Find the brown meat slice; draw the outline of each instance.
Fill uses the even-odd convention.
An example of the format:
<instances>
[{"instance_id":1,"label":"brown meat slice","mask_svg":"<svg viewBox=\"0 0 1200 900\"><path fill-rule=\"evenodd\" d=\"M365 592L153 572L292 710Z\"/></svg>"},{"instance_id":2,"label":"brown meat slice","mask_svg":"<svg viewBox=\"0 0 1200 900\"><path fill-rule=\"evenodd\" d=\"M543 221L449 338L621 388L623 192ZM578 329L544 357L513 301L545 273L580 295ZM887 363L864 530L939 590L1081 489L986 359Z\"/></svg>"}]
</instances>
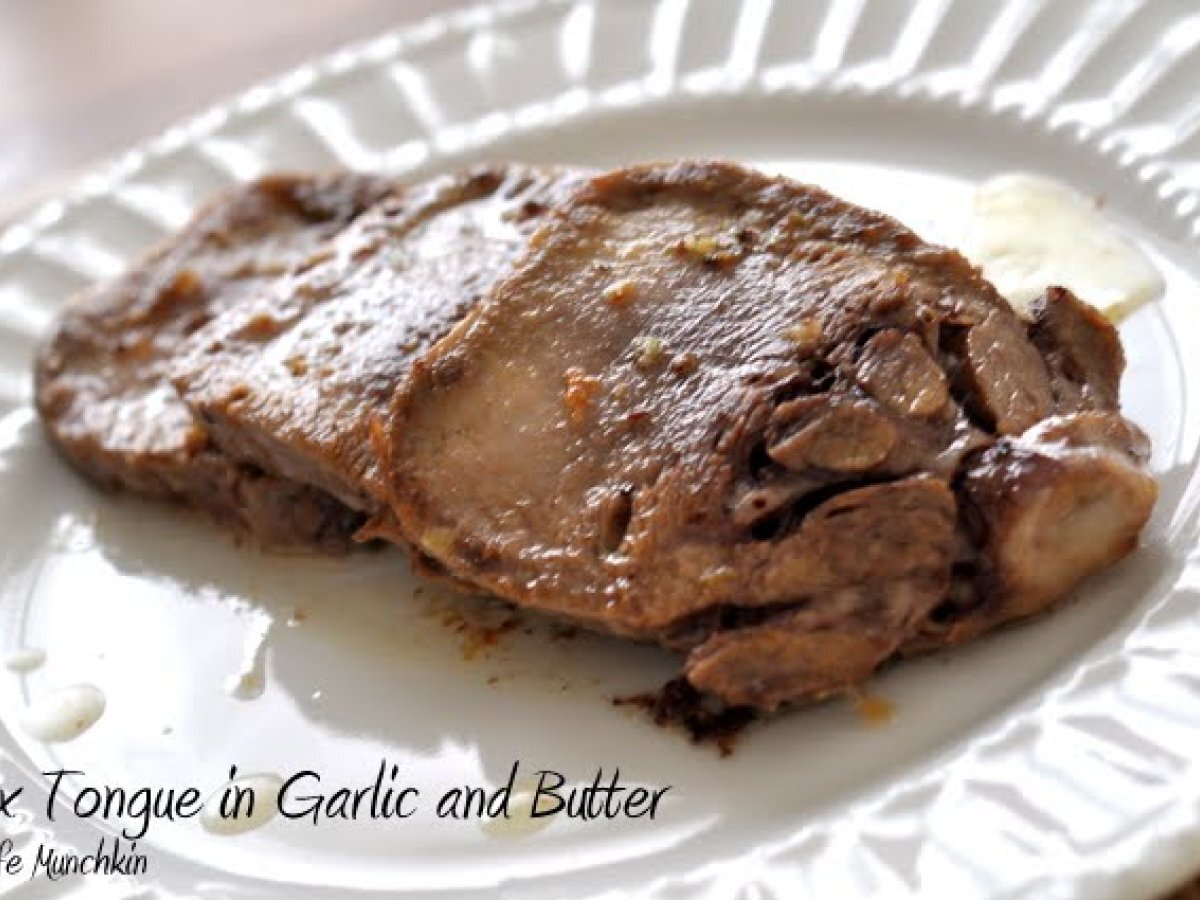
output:
<instances>
[{"instance_id":1,"label":"brown meat slice","mask_svg":"<svg viewBox=\"0 0 1200 900\"><path fill-rule=\"evenodd\" d=\"M1066 593L1085 575L1110 565L1134 549L1139 528L1147 520L1156 498L1156 485L1128 454L1091 443L1073 446L1067 441L1044 440L1036 427L1015 440L1002 442L979 457L965 472L964 492L984 513L989 528L985 549L999 581L998 596L1011 598L1011 617L1026 616Z\"/></svg>"},{"instance_id":2,"label":"brown meat slice","mask_svg":"<svg viewBox=\"0 0 1200 900\"><path fill-rule=\"evenodd\" d=\"M1084 303L1064 288L1050 288L1030 306L1034 324L1030 329L1031 340L1045 356L1059 410L1080 409L1117 410L1121 375L1125 364L1124 355L1116 329L1098 310Z\"/></svg>"},{"instance_id":3,"label":"brown meat slice","mask_svg":"<svg viewBox=\"0 0 1200 900\"><path fill-rule=\"evenodd\" d=\"M1113 564L1133 550L1157 498L1157 485L1145 468L1150 456L1149 440L1137 427L1119 414L1119 387L1125 359L1116 329L1100 313L1063 288L1052 287L1033 303L1029 336L1043 359L1051 396L1039 399L1039 407L1055 413L1002 440L961 469L960 491L965 497L963 518L978 549L974 558L959 560L960 573L946 599L903 650L907 653L920 652L968 639L1003 623L1031 616L1066 596L1085 576Z\"/></svg>"},{"instance_id":4,"label":"brown meat slice","mask_svg":"<svg viewBox=\"0 0 1200 900\"><path fill-rule=\"evenodd\" d=\"M858 359L858 380L868 392L899 416L925 418L936 416L944 411L949 400L949 392L946 376L931 356L920 337L912 333L902 333L896 330L885 330L871 337L866 343Z\"/></svg>"},{"instance_id":5,"label":"brown meat slice","mask_svg":"<svg viewBox=\"0 0 1200 900\"><path fill-rule=\"evenodd\" d=\"M963 372L966 378L966 396L973 412L981 416L1000 434L1019 433L1052 412L1054 401L1049 375L1038 351L1025 337L1023 325L1009 316L989 316L985 321L968 330L965 339Z\"/></svg>"},{"instance_id":6,"label":"brown meat slice","mask_svg":"<svg viewBox=\"0 0 1200 900\"><path fill-rule=\"evenodd\" d=\"M374 511L378 479L372 427L416 358L449 330L507 268L551 206L568 193L578 176L570 170L540 170L517 166L494 166L434 179L381 202L330 241L312 260L249 303L236 306L213 318L191 342L195 350L176 366L175 384L224 452L265 469L328 492L354 509Z\"/></svg>"},{"instance_id":7,"label":"brown meat slice","mask_svg":"<svg viewBox=\"0 0 1200 900\"><path fill-rule=\"evenodd\" d=\"M206 430L180 400L169 382L170 371L195 331L222 312L248 303L361 211L393 190L391 181L371 176L341 174L326 176L273 176L230 190L206 206L182 232L161 245L128 272L87 292L64 310L55 333L38 354L35 373L37 406L52 440L79 469L104 486L179 501L206 511L223 523L267 546L342 550L363 518L325 493L253 466L239 464L214 447Z\"/></svg>"},{"instance_id":8,"label":"brown meat slice","mask_svg":"<svg viewBox=\"0 0 1200 900\"><path fill-rule=\"evenodd\" d=\"M767 452L771 459L790 470L801 472L814 468L853 473L867 471L878 466L888 458L898 438L896 427L867 400L832 401L826 397L806 397L811 414L800 429L767 446ZM794 401L791 406L800 406L802 401Z\"/></svg>"},{"instance_id":9,"label":"brown meat slice","mask_svg":"<svg viewBox=\"0 0 1200 900\"><path fill-rule=\"evenodd\" d=\"M957 602L965 605L966 612L947 607L926 623L907 649L913 651L964 641L995 626L1034 615L1068 595L1082 579L1117 562L1132 552L1157 498L1157 482L1142 468L1149 454L1148 441L1142 431L1114 412L1086 412L1046 419L1018 437L1003 439L963 467L961 491L981 529L979 579L965 588Z\"/></svg>"},{"instance_id":10,"label":"brown meat slice","mask_svg":"<svg viewBox=\"0 0 1200 900\"><path fill-rule=\"evenodd\" d=\"M595 178L552 217L512 276L423 359L397 394L384 448L393 527L454 576L518 603L601 629L690 651L685 675L712 697L767 709L845 688L922 633L935 609L958 593L978 593L975 577L989 557L1009 567L1011 591L1036 607L1115 554L1073 559L1069 573L1043 584L1019 574L1020 548L986 540L967 518L995 516L1003 532L1023 519L1022 509L964 505L956 495L958 474L976 471L993 443L1057 411L1046 364L1022 322L968 263L952 251L930 246L890 218L847 204L817 189L720 163L684 162L631 168ZM1141 528L1141 505L1115 527L1126 546ZM1100 465L1091 474L1119 492L1127 472ZM1047 468L1042 484L1065 484L1075 476ZM1006 370L990 365L989 353L1008 361ZM1070 507L1068 486L1052 505Z\"/></svg>"},{"instance_id":11,"label":"brown meat slice","mask_svg":"<svg viewBox=\"0 0 1200 900\"><path fill-rule=\"evenodd\" d=\"M919 626L946 592L954 546L956 502L948 486L936 478L921 477L849 490L830 499L805 517L795 537L783 542L782 555L770 577L789 588L802 603L748 627L718 630L689 652L684 673L693 686L733 704L771 709L791 699L822 697L864 681Z\"/></svg>"}]
</instances>

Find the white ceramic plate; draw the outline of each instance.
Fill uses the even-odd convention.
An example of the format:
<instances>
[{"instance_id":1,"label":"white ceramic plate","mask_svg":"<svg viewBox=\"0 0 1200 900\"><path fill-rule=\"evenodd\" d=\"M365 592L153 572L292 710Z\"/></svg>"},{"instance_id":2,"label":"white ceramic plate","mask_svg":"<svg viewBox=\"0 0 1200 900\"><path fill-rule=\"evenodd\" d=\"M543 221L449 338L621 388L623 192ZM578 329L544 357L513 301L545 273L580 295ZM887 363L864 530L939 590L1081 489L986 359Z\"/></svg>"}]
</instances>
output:
<instances>
[{"instance_id":1,"label":"white ceramic plate","mask_svg":"<svg viewBox=\"0 0 1200 900\"><path fill-rule=\"evenodd\" d=\"M577 897L608 892L656 897L1147 897L1200 867L1200 676L1197 486L1200 296L1195 283L1200 177L1200 20L1189 3L921 0L570 2L515 3L438 20L337 53L251 91L133 152L0 238L0 645L45 647L47 664L27 676L0 674L0 787L26 786L19 818L0 823L26 852L51 839L89 850L116 825L45 814L45 770L66 767L87 773L70 783L218 787L233 763L243 772L320 771L326 788L369 784L382 757L422 790L423 811L410 821L307 824L277 820L238 837L215 837L193 821L156 823L139 845L151 868L135 885L117 878L106 890L223 897L349 896L373 888L404 895ZM598 639L511 632L490 648L445 626L455 602L415 587L404 561L387 554L341 562L270 558L237 549L204 523L159 507L98 495L54 458L29 407L31 352L63 299L91 280L112 274L178 224L214 189L272 168L344 165L424 174L484 158L602 164L687 155L727 156L800 177L898 215L931 238L954 242L971 183L1000 170L1035 169L1097 196L1167 273L1168 295L1122 326L1128 352L1127 411L1152 434L1163 496L1142 550L1128 563L1087 585L1080 602L1059 614L956 652L895 667L873 687L897 708L891 725L870 728L843 702L789 715L746 736L734 757L724 760L609 704L610 696L656 684L672 667L659 652ZM672 788L657 820L559 821L531 835L436 819L429 798L456 784L499 784L515 761L582 780L618 768L625 781ZM28 703L77 681L101 687L108 709L96 726L72 743L39 745L19 727ZM238 701L222 689L269 622L262 697ZM28 883L0 877L19 897L81 889L82 882Z\"/></svg>"}]
</instances>

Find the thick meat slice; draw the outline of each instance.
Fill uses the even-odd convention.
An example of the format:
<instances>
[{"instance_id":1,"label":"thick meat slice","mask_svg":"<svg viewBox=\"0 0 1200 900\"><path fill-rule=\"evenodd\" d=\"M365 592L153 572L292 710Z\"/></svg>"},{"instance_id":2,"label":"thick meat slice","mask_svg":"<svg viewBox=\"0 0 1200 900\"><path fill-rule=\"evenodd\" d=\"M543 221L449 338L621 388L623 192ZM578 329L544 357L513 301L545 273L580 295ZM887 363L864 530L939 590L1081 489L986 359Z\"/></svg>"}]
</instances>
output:
<instances>
[{"instance_id":1,"label":"thick meat slice","mask_svg":"<svg viewBox=\"0 0 1200 900\"><path fill-rule=\"evenodd\" d=\"M1060 440L1043 436L1062 426L1051 419L1013 441L1003 441L980 456L965 472L965 494L983 512L988 525L988 538L984 546L999 582L997 595L1012 599L1010 617L1027 615L1066 593L1085 575L1110 565L1130 552L1156 498L1155 484L1126 453L1090 443L1072 446L1069 437Z\"/></svg>"},{"instance_id":2,"label":"thick meat slice","mask_svg":"<svg viewBox=\"0 0 1200 900\"><path fill-rule=\"evenodd\" d=\"M1063 288L1051 287L1031 305L1030 340L1043 358L1050 395L1039 388L1039 408L1054 414L1002 439L986 452L967 460L958 483L963 499L963 523L974 550L960 561L947 598L904 648L904 653L919 652L966 640L997 625L1033 615L1060 600L1087 575L1111 565L1133 551L1157 497L1157 484L1145 469L1150 452L1147 436L1119 414L1118 394L1125 359L1117 331L1102 315ZM1023 402L1006 406L1008 410L1029 409ZM1028 397L1016 389L1008 397ZM1023 383L1031 384L1029 365Z\"/></svg>"},{"instance_id":3,"label":"thick meat slice","mask_svg":"<svg viewBox=\"0 0 1200 900\"><path fill-rule=\"evenodd\" d=\"M969 462L962 473L961 491L980 532L976 579L958 584L959 593L928 622L906 650L915 651L963 641L1000 624L1034 615L1066 596L1084 577L1112 565L1133 551L1157 497L1157 484L1142 468L1149 454L1149 443L1140 430L1114 412L1086 412L1047 419L1015 438L1005 438Z\"/></svg>"},{"instance_id":4,"label":"thick meat slice","mask_svg":"<svg viewBox=\"0 0 1200 900\"><path fill-rule=\"evenodd\" d=\"M578 176L571 172L502 165L435 179L386 200L356 220L303 266L254 299L213 318L191 342L195 350L176 367L176 385L223 451L267 470L323 489L355 509L375 511L378 479L371 424L381 416L414 359L448 331L506 270L552 204L567 193Z\"/></svg>"},{"instance_id":5,"label":"thick meat slice","mask_svg":"<svg viewBox=\"0 0 1200 900\"><path fill-rule=\"evenodd\" d=\"M720 163L683 163L632 168L593 179L552 218L514 274L425 358L398 394L384 450L394 527L452 574L511 600L595 627L691 651L685 670L693 684L726 701L767 708L845 688L921 633L935 608L957 593L973 593L983 558L1009 558L964 521L969 514L994 515L984 503L967 511L954 495L955 476L997 440L1058 411L1049 370L1025 325L958 254L928 245L893 220L839 201L822 191ZM1045 585L1014 577L1011 589L1036 606L1075 582L1072 573ZM1141 527L1141 506L1117 526L1126 545ZM1073 573L1104 565L1114 554L1073 560ZM1098 467L1094 477L1120 483L1125 474ZM1002 532L1023 513L996 511ZM1050 471L1043 481L1058 484L1067 477Z\"/></svg>"},{"instance_id":6,"label":"thick meat slice","mask_svg":"<svg viewBox=\"0 0 1200 900\"><path fill-rule=\"evenodd\" d=\"M205 429L180 400L169 382L169 374L193 333L225 310L243 305L301 261L362 210L391 191L391 182L375 177L345 174L326 176L273 176L232 190L214 200L183 230L122 276L92 290L66 308L54 335L41 351L36 364L36 403L53 441L78 468L104 486L173 499L205 510L222 522L268 546L342 549L362 517L321 491L233 461L214 448Z\"/></svg>"}]
</instances>

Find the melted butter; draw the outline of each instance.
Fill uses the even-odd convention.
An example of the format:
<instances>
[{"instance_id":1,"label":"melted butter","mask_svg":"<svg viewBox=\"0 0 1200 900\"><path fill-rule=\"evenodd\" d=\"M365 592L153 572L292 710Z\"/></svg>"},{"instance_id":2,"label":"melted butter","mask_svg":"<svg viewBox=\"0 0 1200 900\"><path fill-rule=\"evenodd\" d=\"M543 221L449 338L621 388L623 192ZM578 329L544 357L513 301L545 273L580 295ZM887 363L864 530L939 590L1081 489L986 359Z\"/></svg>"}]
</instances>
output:
<instances>
[{"instance_id":1,"label":"melted butter","mask_svg":"<svg viewBox=\"0 0 1200 900\"><path fill-rule=\"evenodd\" d=\"M13 650L4 655L4 666L11 672L22 674L34 671L44 664L46 657L45 651L38 648L27 647Z\"/></svg>"},{"instance_id":2,"label":"melted butter","mask_svg":"<svg viewBox=\"0 0 1200 900\"><path fill-rule=\"evenodd\" d=\"M1049 285L1065 286L1114 321L1119 321L1139 307L1160 297L1164 289L1164 279L1145 254L1102 215L1096 203L1065 185L1043 177L1020 173L997 176L979 186L974 195L965 254L983 269L985 275L1023 316L1029 305Z\"/></svg>"},{"instance_id":3,"label":"melted butter","mask_svg":"<svg viewBox=\"0 0 1200 900\"><path fill-rule=\"evenodd\" d=\"M241 668L225 681L225 692L238 700L253 700L261 696L265 688L266 658L269 637L273 626L273 621L270 616L263 614L258 617L247 633Z\"/></svg>"},{"instance_id":4,"label":"melted butter","mask_svg":"<svg viewBox=\"0 0 1200 900\"><path fill-rule=\"evenodd\" d=\"M100 689L91 685L81 684L63 688L34 702L26 712L23 722L24 729L31 737L46 743L56 743L70 741L80 736L92 727L102 716L106 707L106 697Z\"/></svg>"},{"instance_id":5,"label":"melted butter","mask_svg":"<svg viewBox=\"0 0 1200 900\"><path fill-rule=\"evenodd\" d=\"M508 818L498 817L483 822L480 827L482 832L490 838L505 840L522 838L544 830L553 822L553 815L534 818L532 814L536 790L536 783L532 781L517 781L514 785L508 804Z\"/></svg>"},{"instance_id":6,"label":"melted butter","mask_svg":"<svg viewBox=\"0 0 1200 900\"><path fill-rule=\"evenodd\" d=\"M214 835L231 836L248 832L264 826L277 815L279 794L283 784L282 779L273 774L256 774L237 779L221 787L208 798L199 817L202 827ZM252 791L253 797L252 807L244 798L235 812L232 799L227 803L227 810L232 814L227 817L221 814L221 803L226 794L235 789Z\"/></svg>"},{"instance_id":7,"label":"melted butter","mask_svg":"<svg viewBox=\"0 0 1200 900\"><path fill-rule=\"evenodd\" d=\"M871 726L875 727L888 724L894 718L895 709L892 703L885 698L875 695L864 694L856 697L854 701L855 711L864 722Z\"/></svg>"}]
</instances>

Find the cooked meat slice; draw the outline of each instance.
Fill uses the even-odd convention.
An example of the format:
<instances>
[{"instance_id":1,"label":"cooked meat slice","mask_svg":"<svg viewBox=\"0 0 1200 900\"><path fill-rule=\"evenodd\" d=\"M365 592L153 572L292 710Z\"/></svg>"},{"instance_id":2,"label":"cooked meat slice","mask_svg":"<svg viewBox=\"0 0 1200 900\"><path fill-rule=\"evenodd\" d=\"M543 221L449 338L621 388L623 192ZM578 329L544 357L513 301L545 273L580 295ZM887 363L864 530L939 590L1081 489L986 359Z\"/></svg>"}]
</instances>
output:
<instances>
[{"instance_id":1,"label":"cooked meat slice","mask_svg":"<svg viewBox=\"0 0 1200 900\"><path fill-rule=\"evenodd\" d=\"M817 698L860 683L897 650L904 638L919 626L946 592L954 543L955 501L947 485L935 479L923 477L851 490L832 498L805 518L797 535L776 548L787 564L774 567L775 578L786 580L801 601L756 624L713 631L690 652L685 663L686 678L698 689L735 705L751 705L768 710L797 697Z\"/></svg>"},{"instance_id":2,"label":"cooked meat slice","mask_svg":"<svg viewBox=\"0 0 1200 900\"><path fill-rule=\"evenodd\" d=\"M762 527L772 528L773 524L802 498L824 486L827 482L822 478L807 476L785 475L755 484L746 484L736 491L730 503L730 518L735 528L751 533Z\"/></svg>"},{"instance_id":3,"label":"cooked meat slice","mask_svg":"<svg viewBox=\"0 0 1200 900\"><path fill-rule=\"evenodd\" d=\"M965 493L982 509L989 524L989 536L985 547L1001 583L1001 595L1013 598L1016 616L1035 611L1050 599L1064 595L1085 575L1112 564L1132 551L1156 498L1155 482L1124 455L1105 448L1075 448L1044 445L1032 437L1027 441L1000 444L988 451L966 472Z\"/></svg>"},{"instance_id":4,"label":"cooked meat slice","mask_svg":"<svg viewBox=\"0 0 1200 900\"><path fill-rule=\"evenodd\" d=\"M811 611L806 608L786 611L760 624L714 631L709 638L689 653L685 661L685 675L691 686L732 706L750 706L769 712L796 698L817 699L843 692L863 682L900 647L899 638L915 629L946 588L944 579L927 582L916 581L874 582L854 591L827 610Z\"/></svg>"},{"instance_id":5,"label":"cooked meat slice","mask_svg":"<svg viewBox=\"0 0 1200 900\"><path fill-rule=\"evenodd\" d=\"M1059 413L1084 409L1117 410L1120 378L1124 368L1124 355L1116 329L1099 311L1081 301L1066 289L1051 287L1031 305L1033 324L1029 331L1033 342L1044 356L1051 376Z\"/></svg>"},{"instance_id":6,"label":"cooked meat slice","mask_svg":"<svg viewBox=\"0 0 1200 900\"><path fill-rule=\"evenodd\" d=\"M378 488L372 422L379 418L414 359L448 331L505 270L551 207L578 179L572 171L505 166L482 168L460 175L437 178L381 202L334 238L319 255L249 303L229 308L206 325L192 340L193 352L177 364L175 384L224 452L268 470L327 491L355 510L375 511Z\"/></svg>"},{"instance_id":7,"label":"cooked meat slice","mask_svg":"<svg viewBox=\"0 0 1200 900\"><path fill-rule=\"evenodd\" d=\"M890 218L843 203L820 190L723 164L686 162L633 168L594 178L550 219L512 275L422 360L398 392L382 449L394 527L453 575L522 605L563 615L589 626L690 650L685 674L692 684L725 701L767 709L847 687L915 637L949 597L976 594L984 555L1005 563L1013 593L1034 607L1074 584L1075 574L1106 564L1113 552L1073 559L1069 574L1039 583L1016 563L1018 545L996 542L969 520L996 516L1002 536L1025 521L1029 535L1043 527L1033 506L988 506L982 476L993 443L1055 412L1047 367L1020 320L968 263L951 251L929 246ZM1076 476L1060 466L1033 480L1054 492L1049 505L1068 510ZM955 496L962 471L977 473L979 506L968 509ZM1091 474L1114 492L1125 490L1127 471L1101 464ZM1016 373L991 365L991 357L1012 361ZM1136 534L1136 513L1120 529Z\"/></svg>"},{"instance_id":8,"label":"cooked meat slice","mask_svg":"<svg viewBox=\"0 0 1200 900\"><path fill-rule=\"evenodd\" d=\"M809 413L802 427L770 445L767 450L771 459L788 469L801 472L813 467L841 472L854 473L870 470L883 462L888 456L897 439L896 427L867 401L861 400L838 401L815 397L789 404L795 406L806 405Z\"/></svg>"},{"instance_id":9,"label":"cooked meat slice","mask_svg":"<svg viewBox=\"0 0 1200 900\"><path fill-rule=\"evenodd\" d=\"M1068 594L1085 577L1117 562L1135 549L1140 531L1148 520L1157 496L1156 482L1140 467L1146 448L1144 436L1116 414L1093 413L1062 419L1049 419L1018 437L1000 441L965 468L962 491L986 524L982 548L984 574L989 586L982 607L972 615L951 619L946 640L959 641L1001 622L1028 617Z\"/></svg>"},{"instance_id":10,"label":"cooked meat slice","mask_svg":"<svg viewBox=\"0 0 1200 900\"><path fill-rule=\"evenodd\" d=\"M999 624L1033 615L1067 595L1081 579L1120 560L1134 549L1157 496L1157 484L1145 469L1150 457L1149 440L1139 428L1119 414L1118 395L1125 358L1116 329L1102 315L1063 288L1050 288L1031 305L1030 339L1043 357L1051 388L1053 415L1002 441L964 467L960 487L966 498L962 515L978 547L976 557L962 560L948 596L903 651L921 652L968 639Z\"/></svg>"},{"instance_id":11,"label":"cooked meat slice","mask_svg":"<svg viewBox=\"0 0 1200 900\"><path fill-rule=\"evenodd\" d=\"M1019 433L1053 411L1054 398L1045 364L1038 351L1025 337L1023 326L1010 315L993 315L967 330L964 343L964 366L966 401L971 411L983 418L990 428L1001 434Z\"/></svg>"},{"instance_id":12,"label":"cooked meat slice","mask_svg":"<svg viewBox=\"0 0 1200 900\"><path fill-rule=\"evenodd\" d=\"M736 560L746 568L745 584L750 594L780 599L784 602L803 602L808 610L819 610L824 602L834 603L836 613L821 617L829 620L844 618L847 592L854 593L873 583L898 584L911 579L941 586L929 602L936 600L950 571L956 510L954 497L946 483L924 475L907 479L845 490L817 506L800 521L794 533L768 541L757 541L741 547ZM929 609L919 609L901 618L910 624ZM878 606L879 591L872 591L871 606Z\"/></svg>"},{"instance_id":13,"label":"cooked meat slice","mask_svg":"<svg viewBox=\"0 0 1200 900\"><path fill-rule=\"evenodd\" d=\"M1149 460L1151 449L1149 439L1141 429L1114 411L1107 412L1093 411L1052 417L1043 421L1026 433L1025 440L1044 446L1059 444L1071 449L1107 449L1123 454L1132 462L1143 465Z\"/></svg>"},{"instance_id":14,"label":"cooked meat slice","mask_svg":"<svg viewBox=\"0 0 1200 900\"><path fill-rule=\"evenodd\" d=\"M375 177L345 174L326 176L273 176L229 191L204 208L188 226L123 275L88 292L65 309L55 333L41 351L36 362L36 404L53 441L80 470L104 486L179 501L204 510L230 526L267 545L342 549L363 518L325 493L233 461L212 446L207 431L180 400L169 382L169 372L195 331L225 310L245 304L368 206L392 190L391 182Z\"/></svg>"},{"instance_id":15,"label":"cooked meat slice","mask_svg":"<svg viewBox=\"0 0 1200 900\"><path fill-rule=\"evenodd\" d=\"M946 378L916 334L887 330L875 335L869 339L858 361L858 379L865 389L896 414L902 416L923 418L937 415L945 409L949 400L949 392Z\"/></svg>"},{"instance_id":16,"label":"cooked meat slice","mask_svg":"<svg viewBox=\"0 0 1200 900\"><path fill-rule=\"evenodd\" d=\"M889 624L879 628L875 620L850 617L824 628L810 625L802 612L783 614L769 624L719 631L686 658L685 669L687 682L703 694L719 697L730 706L750 706L768 712L799 697L816 700L843 691L866 680L895 649L898 628ZM909 589L906 584L893 589L889 596L902 597Z\"/></svg>"}]
</instances>

